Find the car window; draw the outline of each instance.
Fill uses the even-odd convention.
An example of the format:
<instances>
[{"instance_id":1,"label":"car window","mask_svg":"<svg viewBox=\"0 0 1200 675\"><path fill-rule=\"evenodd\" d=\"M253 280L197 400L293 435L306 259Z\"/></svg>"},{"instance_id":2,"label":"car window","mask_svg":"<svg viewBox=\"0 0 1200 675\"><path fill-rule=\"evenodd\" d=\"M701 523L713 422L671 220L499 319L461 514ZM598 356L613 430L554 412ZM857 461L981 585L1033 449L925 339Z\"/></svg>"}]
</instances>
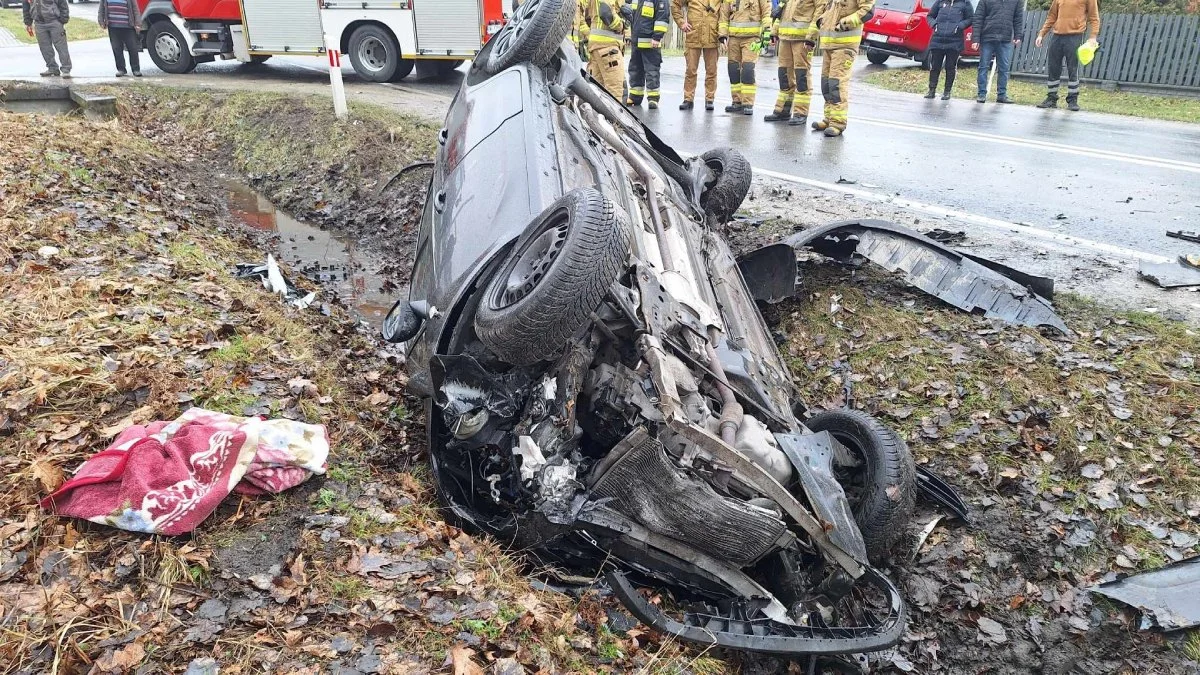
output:
<instances>
[{"instance_id":1,"label":"car window","mask_svg":"<svg viewBox=\"0 0 1200 675\"><path fill-rule=\"evenodd\" d=\"M916 0L878 0L875 4L875 9L883 9L907 13L912 13L917 5Z\"/></svg>"}]
</instances>

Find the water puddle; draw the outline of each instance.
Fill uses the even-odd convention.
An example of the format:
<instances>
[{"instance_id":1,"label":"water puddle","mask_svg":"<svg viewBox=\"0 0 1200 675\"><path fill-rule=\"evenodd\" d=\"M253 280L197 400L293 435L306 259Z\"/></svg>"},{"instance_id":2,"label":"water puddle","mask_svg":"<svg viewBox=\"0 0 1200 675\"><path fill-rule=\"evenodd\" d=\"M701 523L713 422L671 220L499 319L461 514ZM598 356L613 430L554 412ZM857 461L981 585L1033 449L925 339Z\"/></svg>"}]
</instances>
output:
<instances>
[{"instance_id":1,"label":"water puddle","mask_svg":"<svg viewBox=\"0 0 1200 675\"><path fill-rule=\"evenodd\" d=\"M385 278L373 271L379 268L379 261L365 251L358 250L355 242L344 240L330 232L299 221L276 209L273 204L247 186L230 181L225 183L230 211L250 227L279 235L277 258L321 286L325 295L334 294L363 320L376 323L383 318L399 293L395 290L384 292Z\"/></svg>"}]
</instances>

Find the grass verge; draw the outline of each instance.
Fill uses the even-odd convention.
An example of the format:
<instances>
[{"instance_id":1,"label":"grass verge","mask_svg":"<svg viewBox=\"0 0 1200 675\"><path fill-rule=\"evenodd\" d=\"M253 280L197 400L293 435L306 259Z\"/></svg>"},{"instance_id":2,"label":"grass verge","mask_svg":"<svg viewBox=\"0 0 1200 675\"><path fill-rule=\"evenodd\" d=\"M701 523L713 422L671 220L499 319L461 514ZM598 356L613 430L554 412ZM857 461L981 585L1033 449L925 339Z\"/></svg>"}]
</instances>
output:
<instances>
[{"instance_id":1,"label":"grass verge","mask_svg":"<svg viewBox=\"0 0 1200 675\"><path fill-rule=\"evenodd\" d=\"M1096 86L1082 85L1079 103L1084 110L1161 120L1200 123L1200 98L1162 96L1120 91L1106 91ZM928 89L928 72L915 68L887 68L869 72L865 78L866 82L886 89L923 95ZM1011 78L1008 87L1008 95L1019 105L1036 105L1045 98L1046 90L1044 84ZM974 99L977 92L976 78L977 69L971 66L959 68L952 95L956 99ZM995 85L993 81L987 105L994 105ZM1060 109L1066 103L1060 99Z\"/></svg>"},{"instance_id":2,"label":"grass verge","mask_svg":"<svg viewBox=\"0 0 1200 675\"><path fill-rule=\"evenodd\" d=\"M107 31L99 27L95 22L84 19L76 18L70 20L66 27L66 33L69 41L75 41L88 40L107 37ZM21 11L0 10L0 28L7 29L20 42L27 44L36 44L36 38L27 34L24 24Z\"/></svg>"}]
</instances>

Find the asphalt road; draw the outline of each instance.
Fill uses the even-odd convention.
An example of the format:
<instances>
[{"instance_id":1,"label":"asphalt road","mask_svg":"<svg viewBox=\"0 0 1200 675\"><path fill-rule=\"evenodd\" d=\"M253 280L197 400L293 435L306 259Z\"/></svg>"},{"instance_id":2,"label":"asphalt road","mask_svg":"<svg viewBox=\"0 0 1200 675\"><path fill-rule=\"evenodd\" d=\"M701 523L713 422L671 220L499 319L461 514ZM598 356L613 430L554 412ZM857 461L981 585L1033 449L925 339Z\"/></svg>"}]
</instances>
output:
<instances>
[{"instance_id":1,"label":"asphalt road","mask_svg":"<svg viewBox=\"0 0 1200 675\"><path fill-rule=\"evenodd\" d=\"M777 94L773 59L760 62L757 115L732 117L721 110L729 100L727 78L720 73L717 112L677 110L682 93L683 59L666 58L662 78L663 108L639 112L649 127L682 152L696 154L722 144L739 148L760 173L918 210L961 219L965 226L1018 232L1013 237L1054 239L1126 260L1195 252L1196 246L1163 236L1167 229L1200 229L1200 125L1160 122L1086 112L1075 113L957 100L946 102L855 84L851 93L851 125L843 138L827 139L804 128L763 122ZM266 88L318 92L327 91L328 77L323 58L278 56L262 66L223 62L200 65L192 75L174 76L159 72L143 52L143 71L149 80L200 87ZM400 84L378 85L361 81L347 65L343 70L349 94L394 105L432 117L440 117L461 81L461 72L444 79L409 79ZM115 81L107 40L71 43L77 82ZM27 79L43 65L35 46L0 48L0 79ZM872 66L861 60L857 70L914 66L892 59L886 66ZM80 17L94 14L96 4L75 4L71 9ZM817 94L810 120L819 118L820 98Z\"/></svg>"},{"instance_id":2,"label":"asphalt road","mask_svg":"<svg viewBox=\"0 0 1200 675\"><path fill-rule=\"evenodd\" d=\"M724 114L729 84L720 82L716 112L681 111L683 60L667 59L662 79L663 107L639 114L666 141L684 152L697 153L717 145L732 145L745 153L755 167L866 196L897 196L914 205L965 214L973 224L1023 223L1048 232L1159 255L1195 252L1197 247L1163 236L1166 229L1200 229L1200 125L1148 121L1118 116L954 100L946 102L861 85L852 89L849 131L841 138L829 139L806 128L767 123L761 117L770 112L777 93L774 59L761 60L755 117ZM817 93L810 119L820 119L821 99ZM913 65L872 66L861 60L857 71Z\"/></svg>"}]
</instances>

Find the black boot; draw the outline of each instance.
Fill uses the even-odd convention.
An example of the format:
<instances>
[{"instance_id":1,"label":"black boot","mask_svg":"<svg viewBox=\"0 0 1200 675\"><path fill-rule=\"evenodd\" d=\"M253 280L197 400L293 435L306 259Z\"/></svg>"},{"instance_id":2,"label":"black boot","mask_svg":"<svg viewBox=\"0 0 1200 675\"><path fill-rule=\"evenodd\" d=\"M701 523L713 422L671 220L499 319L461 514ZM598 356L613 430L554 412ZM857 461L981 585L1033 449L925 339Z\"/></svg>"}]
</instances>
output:
<instances>
[{"instance_id":1,"label":"black boot","mask_svg":"<svg viewBox=\"0 0 1200 675\"><path fill-rule=\"evenodd\" d=\"M934 87L930 87L924 97L926 99L934 99L936 95L936 91Z\"/></svg>"},{"instance_id":2,"label":"black boot","mask_svg":"<svg viewBox=\"0 0 1200 675\"><path fill-rule=\"evenodd\" d=\"M714 110L715 107L713 101L706 101L705 104L705 110L710 112Z\"/></svg>"},{"instance_id":3,"label":"black boot","mask_svg":"<svg viewBox=\"0 0 1200 675\"><path fill-rule=\"evenodd\" d=\"M1058 98L1057 94L1048 94L1046 98L1036 107L1045 109L1056 108L1058 104Z\"/></svg>"},{"instance_id":4,"label":"black boot","mask_svg":"<svg viewBox=\"0 0 1200 675\"><path fill-rule=\"evenodd\" d=\"M725 112L730 113L739 113L743 112L743 104L735 102L725 107Z\"/></svg>"},{"instance_id":5,"label":"black boot","mask_svg":"<svg viewBox=\"0 0 1200 675\"><path fill-rule=\"evenodd\" d=\"M1066 99L1067 109L1070 111L1079 111L1080 107L1078 104L1078 95L1068 95Z\"/></svg>"},{"instance_id":6,"label":"black boot","mask_svg":"<svg viewBox=\"0 0 1200 675\"><path fill-rule=\"evenodd\" d=\"M942 97L941 95L941 100L946 101L951 99L951 92L949 88L946 88L943 92Z\"/></svg>"},{"instance_id":7,"label":"black boot","mask_svg":"<svg viewBox=\"0 0 1200 675\"><path fill-rule=\"evenodd\" d=\"M796 115L787 123L791 126L804 126L807 122L807 115Z\"/></svg>"},{"instance_id":8,"label":"black boot","mask_svg":"<svg viewBox=\"0 0 1200 675\"><path fill-rule=\"evenodd\" d=\"M694 102L686 100L679 105L679 110L692 110L694 107Z\"/></svg>"},{"instance_id":9,"label":"black boot","mask_svg":"<svg viewBox=\"0 0 1200 675\"><path fill-rule=\"evenodd\" d=\"M786 122L790 120L791 116L791 112L790 107L788 107L779 112L773 112L765 116L764 120L768 122Z\"/></svg>"}]
</instances>

